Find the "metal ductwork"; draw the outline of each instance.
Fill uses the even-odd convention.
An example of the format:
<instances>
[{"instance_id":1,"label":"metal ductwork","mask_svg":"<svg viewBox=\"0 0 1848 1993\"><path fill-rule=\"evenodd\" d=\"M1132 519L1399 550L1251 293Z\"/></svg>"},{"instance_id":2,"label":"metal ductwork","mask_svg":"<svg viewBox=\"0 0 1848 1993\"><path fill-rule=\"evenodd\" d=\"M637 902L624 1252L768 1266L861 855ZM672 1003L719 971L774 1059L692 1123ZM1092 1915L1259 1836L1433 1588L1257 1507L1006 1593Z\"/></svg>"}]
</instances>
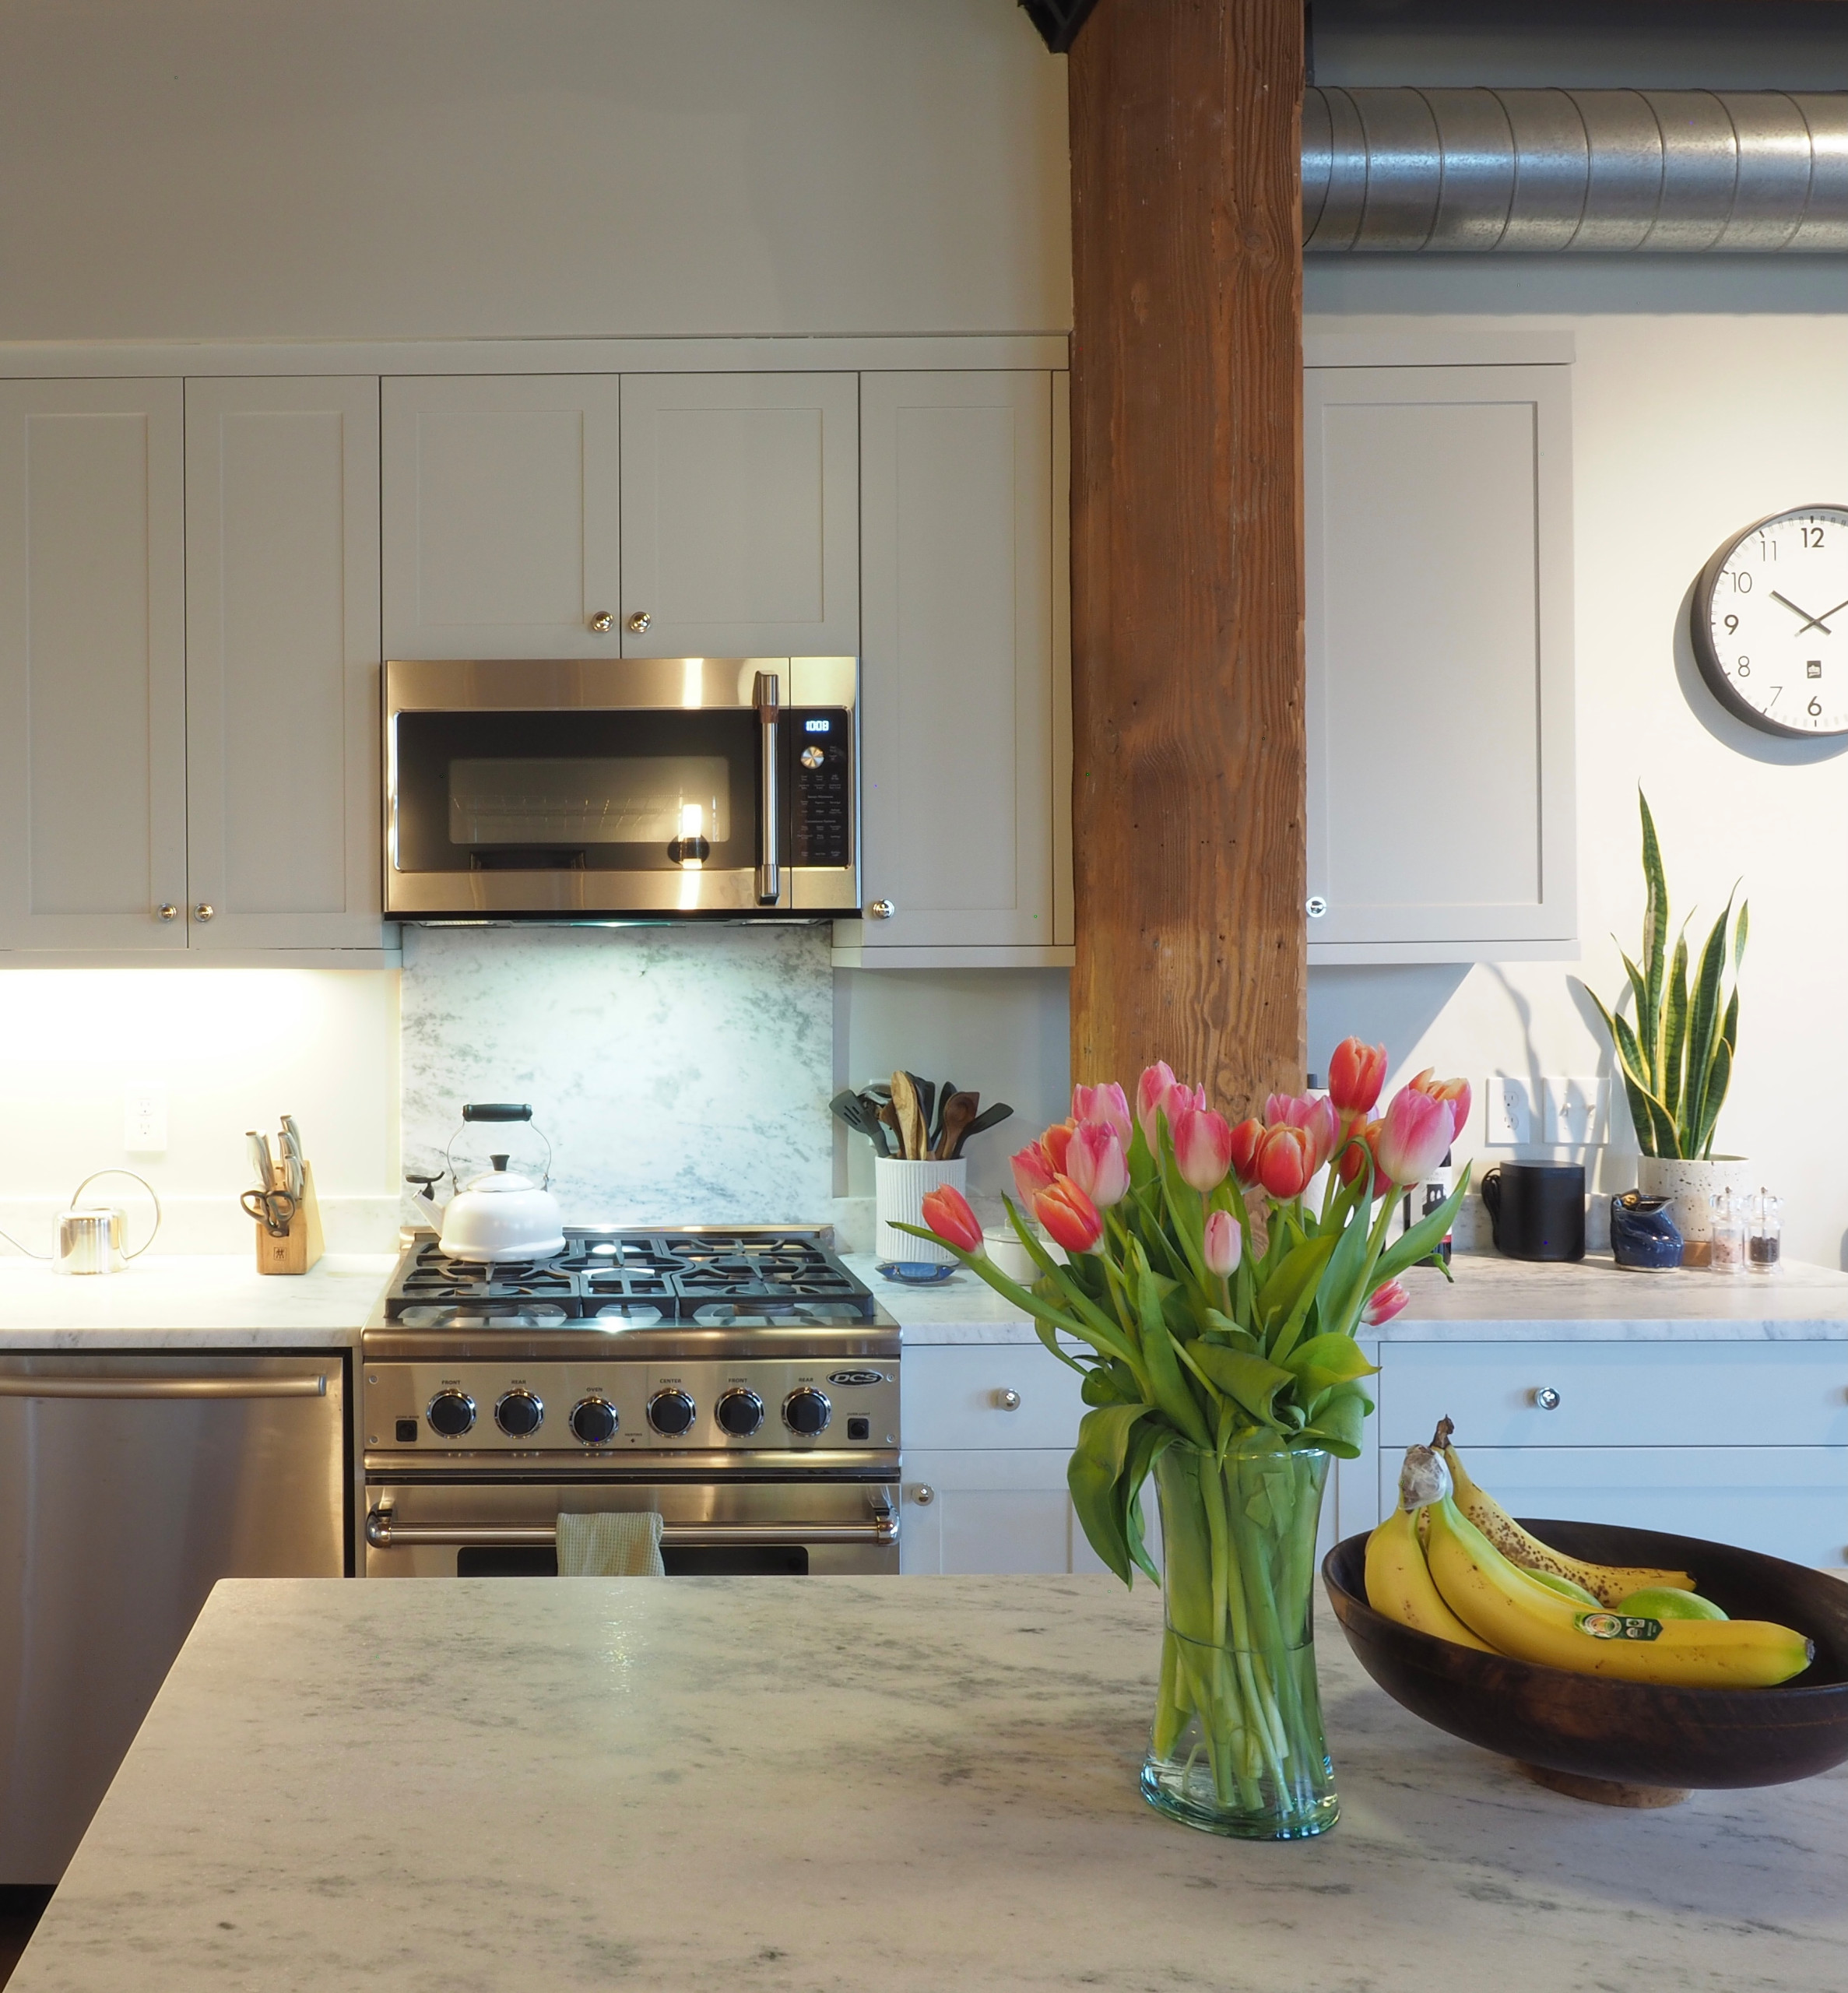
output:
<instances>
[{"instance_id":1,"label":"metal ductwork","mask_svg":"<svg viewBox=\"0 0 1848 1993\"><path fill-rule=\"evenodd\" d=\"M1305 248L1312 251L1839 253L1848 250L1848 94L1602 90L1326 87L1307 90L1302 122L1302 209Z\"/></svg>"}]
</instances>

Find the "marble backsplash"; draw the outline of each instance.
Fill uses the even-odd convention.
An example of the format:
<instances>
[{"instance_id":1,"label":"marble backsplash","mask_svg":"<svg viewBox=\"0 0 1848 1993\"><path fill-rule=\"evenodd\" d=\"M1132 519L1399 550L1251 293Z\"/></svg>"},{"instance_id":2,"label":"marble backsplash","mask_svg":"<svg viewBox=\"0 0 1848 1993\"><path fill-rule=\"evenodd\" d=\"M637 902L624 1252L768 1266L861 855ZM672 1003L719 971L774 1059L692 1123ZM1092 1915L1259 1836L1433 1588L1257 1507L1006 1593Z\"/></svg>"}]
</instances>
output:
<instances>
[{"instance_id":1,"label":"marble backsplash","mask_svg":"<svg viewBox=\"0 0 1848 1993\"><path fill-rule=\"evenodd\" d=\"M824 1221L833 1216L833 1134L827 1105L832 1081L832 978L826 927L691 926L661 928L492 930L406 928L402 989L402 1142L405 1170L436 1171L467 1101L527 1101L554 1148L552 1183L568 1223ZM479 1169L504 1133L517 1159L543 1155L525 1130L470 1128L456 1147ZM406 1218L429 1212L406 1189Z\"/></svg>"}]
</instances>

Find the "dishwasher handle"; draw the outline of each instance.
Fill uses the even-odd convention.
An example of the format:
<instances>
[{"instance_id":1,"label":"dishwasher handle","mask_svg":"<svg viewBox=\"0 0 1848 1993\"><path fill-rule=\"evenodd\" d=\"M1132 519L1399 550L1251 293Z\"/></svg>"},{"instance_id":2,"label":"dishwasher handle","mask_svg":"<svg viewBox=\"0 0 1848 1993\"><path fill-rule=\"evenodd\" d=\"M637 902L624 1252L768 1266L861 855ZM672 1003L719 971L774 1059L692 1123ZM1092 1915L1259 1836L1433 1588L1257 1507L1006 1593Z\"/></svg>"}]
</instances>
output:
<instances>
[{"instance_id":1,"label":"dishwasher handle","mask_svg":"<svg viewBox=\"0 0 1848 1993\"><path fill-rule=\"evenodd\" d=\"M0 1374L0 1397L108 1400L234 1400L326 1397L326 1375L279 1377L143 1376L100 1377L49 1375L38 1376Z\"/></svg>"}]
</instances>

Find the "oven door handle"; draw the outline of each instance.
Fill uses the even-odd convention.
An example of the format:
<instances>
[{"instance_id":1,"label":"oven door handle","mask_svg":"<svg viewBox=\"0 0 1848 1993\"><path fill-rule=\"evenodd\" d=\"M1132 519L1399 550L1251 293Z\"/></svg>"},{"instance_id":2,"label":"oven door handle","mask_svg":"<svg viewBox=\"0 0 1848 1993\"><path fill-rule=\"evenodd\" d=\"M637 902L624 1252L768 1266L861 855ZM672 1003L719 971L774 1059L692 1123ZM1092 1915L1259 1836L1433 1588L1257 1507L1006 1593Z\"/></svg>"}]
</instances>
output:
<instances>
[{"instance_id":1,"label":"oven door handle","mask_svg":"<svg viewBox=\"0 0 1848 1993\"><path fill-rule=\"evenodd\" d=\"M662 1541L666 1545L710 1546L759 1544L896 1543L899 1538L898 1510L882 1502L865 1522L819 1524L741 1523L663 1524ZM367 1543L378 1550L430 1545L551 1548L556 1544L556 1527L487 1525L472 1528L398 1524L390 1504L383 1503L368 1511L365 1529Z\"/></svg>"},{"instance_id":2,"label":"oven door handle","mask_svg":"<svg viewBox=\"0 0 1848 1993\"><path fill-rule=\"evenodd\" d=\"M760 905L775 905L781 898L780 810L778 751L780 705L780 677L775 673L759 673L756 675L754 701L760 728L760 831L761 859L756 873L756 898Z\"/></svg>"}]
</instances>

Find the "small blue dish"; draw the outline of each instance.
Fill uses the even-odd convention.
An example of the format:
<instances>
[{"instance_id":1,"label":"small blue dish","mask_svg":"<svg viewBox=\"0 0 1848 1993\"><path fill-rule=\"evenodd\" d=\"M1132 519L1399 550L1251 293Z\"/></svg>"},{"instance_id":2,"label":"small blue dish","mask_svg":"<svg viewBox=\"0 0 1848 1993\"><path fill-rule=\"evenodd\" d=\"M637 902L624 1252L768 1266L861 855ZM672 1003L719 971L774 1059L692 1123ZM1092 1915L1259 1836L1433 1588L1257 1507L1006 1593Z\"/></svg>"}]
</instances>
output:
<instances>
[{"instance_id":1,"label":"small blue dish","mask_svg":"<svg viewBox=\"0 0 1848 1993\"><path fill-rule=\"evenodd\" d=\"M952 1278L958 1269L954 1263L919 1262L880 1262L877 1270L882 1277L900 1284L916 1286L936 1285Z\"/></svg>"},{"instance_id":2,"label":"small blue dish","mask_svg":"<svg viewBox=\"0 0 1848 1993\"><path fill-rule=\"evenodd\" d=\"M1611 1241L1614 1260L1618 1266L1635 1270L1667 1271L1680 1266L1685 1241L1668 1209L1670 1200L1646 1198L1633 1190L1611 1200Z\"/></svg>"}]
</instances>

